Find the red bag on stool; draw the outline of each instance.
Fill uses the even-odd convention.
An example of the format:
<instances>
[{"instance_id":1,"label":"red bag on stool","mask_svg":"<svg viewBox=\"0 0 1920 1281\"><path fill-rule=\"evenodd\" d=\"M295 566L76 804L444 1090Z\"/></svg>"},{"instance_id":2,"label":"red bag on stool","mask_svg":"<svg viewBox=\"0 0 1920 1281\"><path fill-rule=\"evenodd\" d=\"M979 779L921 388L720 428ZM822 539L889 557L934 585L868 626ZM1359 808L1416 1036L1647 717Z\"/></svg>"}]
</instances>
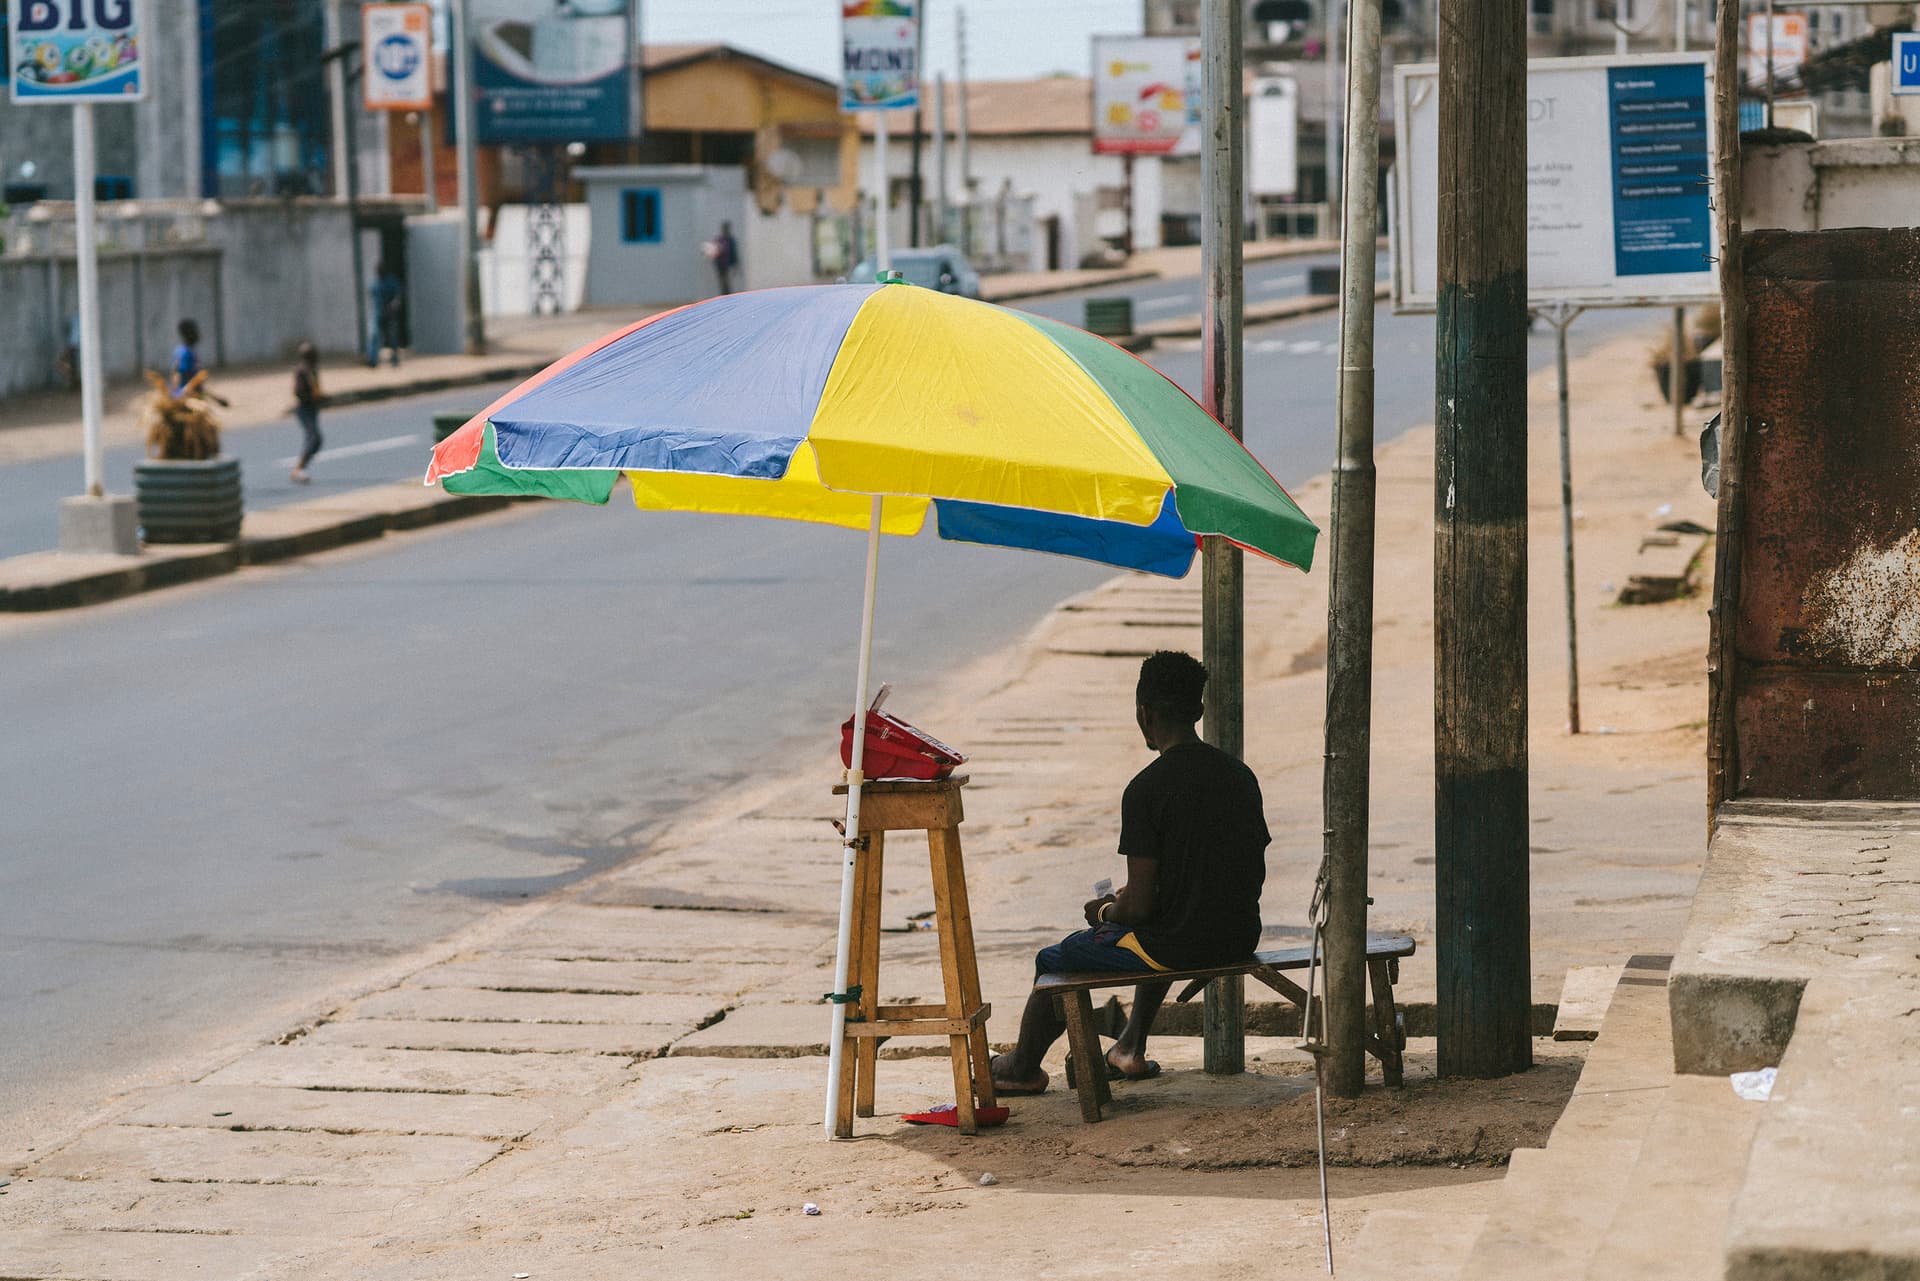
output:
<instances>
[{"instance_id":1,"label":"red bag on stool","mask_svg":"<svg viewBox=\"0 0 1920 1281\"><path fill-rule=\"evenodd\" d=\"M862 771L867 779L937 780L949 776L956 765L964 763L967 757L903 720L878 710L891 689L884 684L865 715L865 741ZM849 717L841 727L841 757L844 765L851 767L853 719Z\"/></svg>"}]
</instances>

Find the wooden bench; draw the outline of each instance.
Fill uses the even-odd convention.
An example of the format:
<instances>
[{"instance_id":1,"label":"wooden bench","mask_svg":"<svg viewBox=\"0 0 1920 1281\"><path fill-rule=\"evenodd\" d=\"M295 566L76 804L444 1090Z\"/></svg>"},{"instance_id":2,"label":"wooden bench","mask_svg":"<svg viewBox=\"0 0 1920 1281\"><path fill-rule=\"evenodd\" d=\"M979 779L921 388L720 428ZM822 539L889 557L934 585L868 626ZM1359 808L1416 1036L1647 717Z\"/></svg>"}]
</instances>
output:
<instances>
[{"instance_id":1,"label":"wooden bench","mask_svg":"<svg viewBox=\"0 0 1920 1281\"><path fill-rule=\"evenodd\" d=\"M1304 1013L1308 993L1281 972L1307 969L1311 948L1300 946L1257 953L1243 963L1203 969L1157 972L1091 972L1043 974L1036 979L1035 990L1054 993L1067 1026L1070 1050L1077 1066L1077 1090L1084 1121L1100 1121L1102 1105L1112 1099L1089 994L1096 989L1137 986L1149 982L1184 983L1175 1000L1186 1003L1215 978L1249 975L1271 988ZM1367 964L1372 990L1371 1029L1366 1038L1366 1050L1381 1062L1383 1082L1394 1087L1402 1083L1405 1034L1393 998L1393 985L1398 979L1399 959L1414 954L1415 941L1409 936L1368 933Z\"/></svg>"}]
</instances>

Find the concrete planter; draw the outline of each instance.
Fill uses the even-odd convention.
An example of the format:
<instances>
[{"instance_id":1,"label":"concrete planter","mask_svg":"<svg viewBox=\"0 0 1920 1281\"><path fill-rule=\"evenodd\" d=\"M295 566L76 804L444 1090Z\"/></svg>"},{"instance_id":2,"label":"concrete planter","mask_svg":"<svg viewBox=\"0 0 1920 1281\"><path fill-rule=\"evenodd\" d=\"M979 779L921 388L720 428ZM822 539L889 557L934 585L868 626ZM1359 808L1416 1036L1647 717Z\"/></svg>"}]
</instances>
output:
<instances>
[{"instance_id":1,"label":"concrete planter","mask_svg":"<svg viewBox=\"0 0 1920 1281\"><path fill-rule=\"evenodd\" d=\"M143 542L180 544L233 542L239 538L242 516L242 489L239 459L224 456L201 461L145 460L135 464L135 492Z\"/></svg>"}]
</instances>

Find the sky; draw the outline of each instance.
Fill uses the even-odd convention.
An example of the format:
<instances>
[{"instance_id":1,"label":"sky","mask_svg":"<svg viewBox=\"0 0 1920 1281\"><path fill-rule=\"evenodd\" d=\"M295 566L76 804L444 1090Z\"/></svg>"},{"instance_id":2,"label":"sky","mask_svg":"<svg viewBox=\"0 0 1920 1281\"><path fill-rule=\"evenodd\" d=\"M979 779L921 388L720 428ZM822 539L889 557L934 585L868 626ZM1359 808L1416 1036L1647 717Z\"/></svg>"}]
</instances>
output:
<instances>
[{"instance_id":1,"label":"sky","mask_svg":"<svg viewBox=\"0 0 1920 1281\"><path fill-rule=\"evenodd\" d=\"M964 8L967 22L969 75L976 79L1026 78L1060 71L1085 76L1089 68L1089 37L1098 34L1137 34L1141 29L1142 0L965 0L923 0L926 76L957 74L956 10ZM728 43L835 81L839 75L839 8L837 0L640 0L644 42L713 41Z\"/></svg>"}]
</instances>

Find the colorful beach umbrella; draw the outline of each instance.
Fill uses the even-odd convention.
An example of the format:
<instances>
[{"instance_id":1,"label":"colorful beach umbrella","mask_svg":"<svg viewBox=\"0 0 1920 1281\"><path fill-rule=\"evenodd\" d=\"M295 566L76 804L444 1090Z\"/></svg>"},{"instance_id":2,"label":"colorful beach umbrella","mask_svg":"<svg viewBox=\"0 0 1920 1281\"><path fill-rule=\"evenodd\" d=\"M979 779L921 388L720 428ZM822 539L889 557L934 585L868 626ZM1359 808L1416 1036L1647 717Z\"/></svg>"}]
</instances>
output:
<instances>
[{"instance_id":1,"label":"colorful beach umbrella","mask_svg":"<svg viewBox=\"0 0 1920 1281\"><path fill-rule=\"evenodd\" d=\"M458 493L530 495L605 504L623 475L639 508L786 518L866 530L869 548L854 704L856 720L866 705L880 534L914 536L931 513L941 538L1051 552L1177 578L1189 571L1200 536L1217 535L1262 556L1308 569L1318 530L1251 454L1173 382L1118 346L1057 321L902 284L783 287L720 297L647 318L578 350L516 387L435 447L426 480ZM845 848L835 992L845 988L849 956L853 847ZM844 1005L834 1003L826 1122L834 1122ZM846 834L858 833L863 738L854 737Z\"/></svg>"}]
</instances>

